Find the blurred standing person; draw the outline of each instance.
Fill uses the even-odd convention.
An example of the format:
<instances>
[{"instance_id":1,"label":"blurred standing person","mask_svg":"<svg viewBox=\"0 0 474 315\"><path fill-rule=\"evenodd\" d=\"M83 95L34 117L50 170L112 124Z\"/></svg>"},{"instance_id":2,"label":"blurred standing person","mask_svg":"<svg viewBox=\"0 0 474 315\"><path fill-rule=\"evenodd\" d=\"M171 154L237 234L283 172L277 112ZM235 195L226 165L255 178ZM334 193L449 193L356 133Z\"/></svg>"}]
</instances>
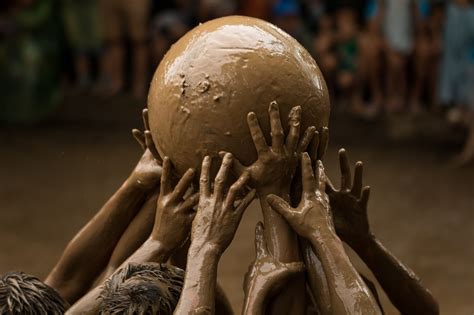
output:
<instances>
[{"instance_id":1,"label":"blurred standing person","mask_svg":"<svg viewBox=\"0 0 474 315\"><path fill-rule=\"evenodd\" d=\"M387 74L387 110L390 112L397 112L401 111L406 100L407 88L407 80L406 76L407 60L413 49L414 23L414 13L416 9L414 0L383 0L384 24L384 34L387 48L386 52L388 69Z\"/></svg>"},{"instance_id":2,"label":"blurred standing person","mask_svg":"<svg viewBox=\"0 0 474 315\"><path fill-rule=\"evenodd\" d=\"M122 90L124 83L124 57L125 53L124 36L127 36L131 43L132 63L132 90L134 96L141 99L146 95L147 65L148 56L147 45L148 34L147 36L149 16L151 9L151 4L149 0L100 0L101 19L105 43L105 49L102 61L102 79L105 86L105 93L108 95L114 95Z\"/></svg>"},{"instance_id":3,"label":"blurred standing person","mask_svg":"<svg viewBox=\"0 0 474 315\"><path fill-rule=\"evenodd\" d=\"M98 6L97 0L84 0L80 1L72 0L64 0L62 4L63 6L63 14L67 39L73 54L76 79L76 84L81 88L89 87L92 83L91 70L91 57L98 55L101 47L101 42L99 33Z\"/></svg>"},{"instance_id":4,"label":"blurred standing person","mask_svg":"<svg viewBox=\"0 0 474 315\"><path fill-rule=\"evenodd\" d=\"M173 43L174 43L186 33L189 29L184 15L180 11L171 9L162 12L153 17L150 30L150 49L152 64L156 67Z\"/></svg>"},{"instance_id":5,"label":"blurred standing person","mask_svg":"<svg viewBox=\"0 0 474 315\"><path fill-rule=\"evenodd\" d=\"M318 31L313 40L313 54L322 72L332 97L335 89L334 85L335 85L337 71L336 43L333 18L327 14L323 14L320 18L318 24Z\"/></svg>"},{"instance_id":6,"label":"blurred standing person","mask_svg":"<svg viewBox=\"0 0 474 315\"><path fill-rule=\"evenodd\" d=\"M349 104L353 105L354 96L355 78L357 69L358 47L358 29L356 13L352 8L348 7L339 10L336 15L337 32L336 37L337 65L337 87L341 97L339 101L344 107Z\"/></svg>"},{"instance_id":7,"label":"blurred standing person","mask_svg":"<svg viewBox=\"0 0 474 315\"><path fill-rule=\"evenodd\" d=\"M468 136L462 152L454 158L454 163L460 165L465 164L474 160L474 9L472 4L467 0L451 0L448 5L444 34L444 40L440 82L440 99L443 104L447 104L456 106L449 112L449 117L461 123L468 128Z\"/></svg>"},{"instance_id":8,"label":"blurred standing person","mask_svg":"<svg viewBox=\"0 0 474 315\"><path fill-rule=\"evenodd\" d=\"M311 53L312 48L311 41L311 35L305 25L301 17L301 13L299 3L294 0L277 0L274 4L272 9L273 15L273 20L274 24L278 26L297 40L301 44Z\"/></svg>"},{"instance_id":9,"label":"blurred standing person","mask_svg":"<svg viewBox=\"0 0 474 315\"><path fill-rule=\"evenodd\" d=\"M380 0L371 0L366 3L364 25L359 38L359 52L355 102L353 107L354 111L368 118L373 118L379 115L381 111L383 102L382 73L381 74L382 60L382 56L384 49L382 34L382 6ZM363 101L364 92L367 87L371 99L369 106L364 106Z\"/></svg>"},{"instance_id":10,"label":"blurred standing person","mask_svg":"<svg viewBox=\"0 0 474 315\"><path fill-rule=\"evenodd\" d=\"M435 102L436 80L432 79L437 77L438 64L440 51L439 42L439 29L436 25L439 18L440 10L434 8L432 3L428 0L417 0L417 8L415 16L416 27L414 52L413 59L413 72L414 78L410 93L410 111L416 114L423 110L422 99L423 89L426 89L429 103L431 108L435 107Z\"/></svg>"}]
</instances>

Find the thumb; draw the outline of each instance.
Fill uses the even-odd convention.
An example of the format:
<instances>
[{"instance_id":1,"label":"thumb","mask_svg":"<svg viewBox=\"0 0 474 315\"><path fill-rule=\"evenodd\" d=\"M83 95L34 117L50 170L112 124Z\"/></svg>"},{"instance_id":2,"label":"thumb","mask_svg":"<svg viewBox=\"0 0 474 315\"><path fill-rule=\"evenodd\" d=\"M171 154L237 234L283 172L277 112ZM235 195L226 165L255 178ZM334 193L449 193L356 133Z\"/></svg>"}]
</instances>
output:
<instances>
[{"instance_id":1,"label":"thumb","mask_svg":"<svg viewBox=\"0 0 474 315\"><path fill-rule=\"evenodd\" d=\"M292 220L293 215L292 214L291 208L287 202L281 198L275 195L271 194L266 197L266 201L269 203L270 207L281 215L288 221Z\"/></svg>"}]
</instances>

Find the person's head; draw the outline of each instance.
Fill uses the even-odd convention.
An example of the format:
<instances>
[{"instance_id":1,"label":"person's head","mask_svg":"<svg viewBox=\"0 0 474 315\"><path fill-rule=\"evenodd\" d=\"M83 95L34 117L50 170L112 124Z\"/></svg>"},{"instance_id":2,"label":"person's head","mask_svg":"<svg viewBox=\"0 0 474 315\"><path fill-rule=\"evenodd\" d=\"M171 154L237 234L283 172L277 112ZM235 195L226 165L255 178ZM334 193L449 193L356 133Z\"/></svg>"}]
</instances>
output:
<instances>
[{"instance_id":1,"label":"person's head","mask_svg":"<svg viewBox=\"0 0 474 315\"><path fill-rule=\"evenodd\" d=\"M336 19L337 27L340 37L344 40L352 39L357 33L357 27L358 29L356 14L353 9L349 8L344 8L338 11Z\"/></svg>"},{"instance_id":2,"label":"person's head","mask_svg":"<svg viewBox=\"0 0 474 315\"><path fill-rule=\"evenodd\" d=\"M135 314L139 315L152 314L172 314L178 302L182 290L184 275L184 271L179 268L163 264L151 263L145 263L143 264L129 264L116 272L107 280L100 295L100 314Z\"/></svg>"},{"instance_id":3,"label":"person's head","mask_svg":"<svg viewBox=\"0 0 474 315\"><path fill-rule=\"evenodd\" d=\"M26 274L22 272L9 272L0 277L0 314L10 315L17 314L63 314L69 306L55 290L47 285L37 278Z\"/></svg>"}]
</instances>

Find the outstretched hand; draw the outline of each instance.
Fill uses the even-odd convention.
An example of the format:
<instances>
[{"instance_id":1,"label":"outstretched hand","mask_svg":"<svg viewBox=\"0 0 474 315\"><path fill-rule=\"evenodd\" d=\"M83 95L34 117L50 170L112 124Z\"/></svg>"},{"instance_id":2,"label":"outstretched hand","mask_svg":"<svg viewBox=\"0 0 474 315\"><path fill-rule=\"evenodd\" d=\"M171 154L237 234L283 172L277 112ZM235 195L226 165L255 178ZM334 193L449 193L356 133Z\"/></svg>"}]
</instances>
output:
<instances>
[{"instance_id":1,"label":"outstretched hand","mask_svg":"<svg viewBox=\"0 0 474 315\"><path fill-rule=\"evenodd\" d=\"M132 134L144 152L129 178L133 183L137 183L146 190L154 188L159 181L162 171L162 160L153 142L149 128L148 119L148 110L144 108L142 117L145 129L143 133L137 129L132 129Z\"/></svg>"},{"instance_id":2,"label":"outstretched hand","mask_svg":"<svg viewBox=\"0 0 474 315\"><path fill-rule=\"evenodd\" d=\"M370 186L363 187L363 164L360 160L355 164L354 180L351 184L351 172L347 154L342 148L339 152L339 156L341 176L340 190L336 190L330 183L326 187L326 191L329 197L332 213L337 234L341 239L352 247L366 240L371 234L368 219L367 208L370 192Z\"/></svg>"},{"instance_id":3,"label":"outstretched hand","mask_svg":"<svg viewBox=\"0 0 474 315\"><path fill-rule=\"evenodd\" d=\"M171 163L168 157L165 156L163 164L163 173L161 177L160 194L157 203L157 209L155 217L155 223L151 234L151 238L160 242L170 254L182 245L187 239L189 235L192 221L195 215L193 208L199 201L199 194L195 193L185 198L186 192L190 189L195 173L194 169L188 169L173 189L171 181Z\"/></svg>"},{"instance_id":4,"label":"outstretched hand","mask_svg":"<svg viewBox=\"0 0 474 315\"><path fill-rule=\"evenodd\" d=\"M286 140L281 122L279 108L278 104L275 101L270 103L269 110L272 142L270 146L267 144L259 123L257 116L254 112L250 112L247 117L248 126L258 155L258 160L249 166L243 166L237 159L233 158L233 164L234 170L239 176L248 172L250 184L259 191L267 189L271 187L273 191L278 191L282 189L288 190L296 167L298 153L306 150L312 139L317 129L313 126L309 127L306 131L301 141L299 141L300 135L301 106L293 107L289 115L290 130ZM226 152L221 152L222 157Z\"/></svg>"},{"instance_id":5,"label":"outstretched hand","mask_svg":"<svg viewBox=\"0 0 474 315\"><path fill-rule=\"evenodd\" d=\"M301 172L303 187L303 192L300 203L296 208L292 208L285 200L275 195L268 195L267 200L272 209L276 211L285 218L294 230L302 237L309 238L323 232L335 232L330 212L329 200L325 192L326 179L323 166L321 161L317 161L317 167L314 173L311 164L311 160L307 152L301 154Z\"/></svg>"},{"instance_id":6,"label":"outstretched hand","mask_svg":"<svg viewBox=\"0 0 474 315\"><path fill-rule=\"evenodd\" d=\"M202 163L200 182L199 204L197 213L192 225L192 246L200 248L208 246L216 251L218 255L222 254L232 241L245 209L251 202L255 196L255 190L250 191L241 201L238 205L234 205L238 196L244 189L249 179L249 175L245 173L230 187L226 194L226 185L232 164L232 154L225 153L221 166L215 179L213 192L211 188L210 171L212 162L210 157L206 156Z\"/></svg>"},{"instance_id":7,"label":"outstretched hand","mask_svg":"<svg viewBox=\"0 0 474 315\"><path fill-rule=\"evenodd\" d=\"M268 249L264 234L264 227L262 222L258 222L255 232L255 237L256 259L249 268L244 281L244 288L246 299L242 314L261 314L264 307L263 303L276 294L283 288L285 284L295 276L300 274L305 270L304 263L300 262L283 263L279 261L272 255Z\"/></svg>"}]
</instances>

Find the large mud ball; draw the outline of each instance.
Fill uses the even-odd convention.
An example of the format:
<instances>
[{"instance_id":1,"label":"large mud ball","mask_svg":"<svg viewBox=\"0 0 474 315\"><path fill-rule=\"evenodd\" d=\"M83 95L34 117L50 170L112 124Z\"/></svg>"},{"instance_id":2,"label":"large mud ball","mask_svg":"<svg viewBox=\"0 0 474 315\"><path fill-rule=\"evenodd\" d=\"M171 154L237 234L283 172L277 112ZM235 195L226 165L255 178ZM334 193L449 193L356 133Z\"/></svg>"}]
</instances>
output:
<instances>
[{"instance_id":1,"label":"large mud ball","mask_svg":"<svg viewBox=\"0 0 474 315\"><path fill-rule=\"evenodd\" d=\"M272 24L258 19L240 16L229 16L204 23L191 30L172 46L159 65L152 80L148 97L149 120L152 137L161 156L168 156L180 175L190 167L198 169L202 160L205 155L218 156L218 152L224 150L232 153L245 165L249 165L256 160L257 154L247 124L247 114L252 111L256 113L267 140L270 145L270 130L268 114L268 105L275 100L279 105L284 128L288 131L288 115L292 107L298 105L302 107L301 134L308 127L313 125L319 128L328 124L330 108L327 87L323 77L315 61L305 49L292 37Z\"/></svg>"}]
</instances>

